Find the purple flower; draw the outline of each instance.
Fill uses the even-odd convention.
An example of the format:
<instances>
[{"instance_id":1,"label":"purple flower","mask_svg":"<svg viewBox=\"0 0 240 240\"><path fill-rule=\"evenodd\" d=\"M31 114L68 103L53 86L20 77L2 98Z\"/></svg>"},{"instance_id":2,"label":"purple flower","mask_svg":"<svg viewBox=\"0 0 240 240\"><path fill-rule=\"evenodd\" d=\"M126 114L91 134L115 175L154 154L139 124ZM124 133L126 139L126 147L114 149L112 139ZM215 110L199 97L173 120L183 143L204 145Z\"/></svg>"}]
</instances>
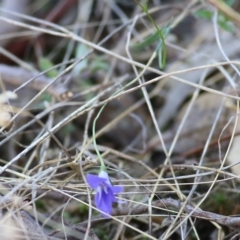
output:
<instances>
[{"instance_id":1,"label":"purple flower","mask_svg":"<svg viewBox=\"0 0 240 240\"><path fill-rule=\"evenodd\" d=\"M108 172L102 171L97 175L87 174L86 179L88 183L92 189L96 189L95 202L96 207L103 212L106 213L110 215L112 212L112 203L115 202L119 202L115 197L114 193L115 194L122 192L123 188L122 186L112 186L107 173ZM103 216L105 216L106 217L107 216L103 214Z\"/></svg>"}]
</instances>

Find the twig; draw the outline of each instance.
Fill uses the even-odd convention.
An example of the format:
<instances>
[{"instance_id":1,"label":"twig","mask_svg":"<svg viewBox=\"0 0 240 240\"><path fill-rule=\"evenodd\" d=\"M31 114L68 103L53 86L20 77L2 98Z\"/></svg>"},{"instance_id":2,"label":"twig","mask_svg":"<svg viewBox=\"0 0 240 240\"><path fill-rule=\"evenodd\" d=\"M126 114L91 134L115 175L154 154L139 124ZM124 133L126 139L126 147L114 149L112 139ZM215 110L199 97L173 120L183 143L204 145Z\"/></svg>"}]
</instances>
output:
<instances>
[{"instance_id":1,"label":"twig","mask_svg":"<svg viewBox=\"0 0 240 240\"><path fill-rule=\"evenodd\" d=\"M51 81L52 80L43 75L39 75L39 73L37 72L30 72L22 68L18 67L9 66L2 64L0 64L0 74L2 79L5 83L6 84L10 84L15 86L19 86L25 83L25 82L30 79L34 79L31 81L30 80L28 85L32 88L36 90L41 90L48 85ZM47 92L55 97L59 100L64 100L62 99L66 98L72 94L70 92L64 85L60 84L54 84L45 90L47 91Z\"/></svg>"},{"instance_id":2,"label":"twig","mask_svg":"<svg viewBox=\"0 0 240 240\"><path fill-rule=\"evenodd\" d=\"M211 4L224 14L235 22L239 25L240 25L240 14L238 13L230 7L225 3L223 1L215 0L209 0L207 1Z\"/></svg>"},{"instance_id":3,"label":"twig","mask_svg":"<svg viewBox=\"0 0 240 240\"><path fill-rule=\"evenodd\" d=\"M240 226L240 217L233 217L217 214L199 209L195 209L192 205L187 204L184 209L184 213L188 214L192 212L192 217L196 217L196 218L208 220L213 222L233 228L239 228ZM171 198L167 198L152 202L153 209L154 208L162 208L168 210L167 208L170 208L177 211L185 204L177 200ZM148 206L146 205L142 205L130 210L133 215L139 214L142 214L148 212ZM113 212L113 216L116 216L129 214L129 210L127 207L123 207L125 208L117 209Z\"/></svg>"},{"instance_id":4,"label":"twig","mask_svg":"<svg viewBox=\"0 0 240 240\"><path fill-rule=\"evenodd\" d=\"M11 0L4 0L1 5L1 7L5 10L6 10L17 13L27 13L28 3L28 1L26 0L19 1ZM0 32L0 36L3 36L7 34L12 33L19 31L19 26L11 24L7 24L1 21L0 20L1 25ZM9 39L4 39L6 40L2 40L0 45L3 46L5 46L9 41ZM5 17L9 17L9 14L6 12L4 12L0 14ZM22 21L16 16L12 16L11 18L15 20Z\"/></svg>"}]
</instances>

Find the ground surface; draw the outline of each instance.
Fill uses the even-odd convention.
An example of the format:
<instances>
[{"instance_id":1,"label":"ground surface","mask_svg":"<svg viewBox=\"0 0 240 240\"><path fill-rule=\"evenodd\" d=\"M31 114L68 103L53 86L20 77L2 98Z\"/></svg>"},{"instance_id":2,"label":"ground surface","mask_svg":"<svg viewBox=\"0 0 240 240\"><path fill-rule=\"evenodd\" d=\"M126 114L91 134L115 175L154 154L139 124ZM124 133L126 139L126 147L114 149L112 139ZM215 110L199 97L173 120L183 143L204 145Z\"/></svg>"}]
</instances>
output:
<instances>
[{"instance_id":1,"label":"ground surface","mask_svg":"<svg viewBox=\"0 0 240 240\"><path fill-rule=\"evenodd\" d=\"M239 94L240 18L238 1L197 0L167 1L136 1L72 0L50 1L4 0L0 12L0 74L1 78L0 113L1 136L0 143L0 170L1 192L0 239L87 239L91 240L144 239L182 239L186 240L239 239L240 218L239 187L240 125L238 121L239 105ZM124 190L116 196L119 202L113 204L113 210L108 218L100 213L94 198L95 193L87 181L86 174L98 174L102 158L112 185L124 186Z\"/></svg>"}]
</instances>

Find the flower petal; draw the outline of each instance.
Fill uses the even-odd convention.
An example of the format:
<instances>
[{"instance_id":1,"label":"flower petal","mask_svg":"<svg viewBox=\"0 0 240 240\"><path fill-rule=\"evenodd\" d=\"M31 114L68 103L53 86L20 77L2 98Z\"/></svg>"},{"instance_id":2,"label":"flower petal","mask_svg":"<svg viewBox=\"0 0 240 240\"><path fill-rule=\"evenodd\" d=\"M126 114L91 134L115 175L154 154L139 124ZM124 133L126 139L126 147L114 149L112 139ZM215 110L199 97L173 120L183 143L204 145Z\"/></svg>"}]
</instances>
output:
<instances>
[{"instance_id":1,"label":"flower petal","mask_svg":"<svg viewBox=\"0 0 240 240\"><path fill-rule=\"evenodd\" d=\"M111 201L116 202L121 204L126 203L126 201L120 200L116 198L114 194L115 194L119 193L123 191L123 186L112 186L111 189L112 193L113 191L114 199Z\"/></svg>"},{"instance_id":2,"label":"flower petal","mask_svg":"<svg viewBox=\"0 0 240 240\"><path fill-rule=\"evenodd\" d=\"M109 214L110 215L112 211L112 198L111 193L109 196L109 192L107 195L103 190L101 193L98 192L95 197L95 203L97 208L105 213ZM102 214L102 215L106 217L106 215ZM101 197L98 196L102 195L101 196Z\"/></svg>"},{"instance_id":3,"label":"flower petal","mask_svg":"<svg viewBox=\"0 0 240 240\"><path fill-rule=\"evenodd\" d=\"M112 204L113 202L117 202L121 203L122 202L117 199L116 200L115 194L119 193L123 191L123 187L121 186L112 186L107 172L103 171L101 171L98 176L91 174L87 174L86 178L88 183L91 188L96 189L95 202L96 207L103 212L102 214L104 217L108 217L108 216L104 214L105 213L109 215L112 213Z\"/></svg>"},{"instance_id":4,"label":"flower petal","mask_svg":"<svg viewBox=\"0 0 240 240\"><path fill-rule=\"evenodd\" d=\"M111 183L109 179L108 173L104 171L100 171L98 175L100 178L104 178L106 180L106 184L107 182L110 186L111 184Z\"/></svg>"},{"instance_id":5,"label":"flower petal","mask_svg":"<svg viewBox=\"0 0 240 240\"><path fill-rule=\"evenodd\" d=\"M109 186L108 191L108 197L109 201L113 202L117 201L117 200L111 188L113 187L110 188Z\"/></svg>"},{"instance_id":6,"label":"flower petal","mask_svg":"<svg viewBox=\"0 0 240 240\"><path fill-rule=\"evenodd\" d=\"M105 182L105 179L92 174L87 174L86 177L86 179L91 188L95 189L96 188L101 184Z\"/></svg>"},{"instance_id":7,"label":"flower petal","mask_svg":"<svg viewBox=\"0 0 240 240\"><path fill-rule=\"evenodd\" d=\"M111 188L113 193L117 194L123 191L123 186L112 186Z\"/></svg>"},{"instance_id":8,"label":"flower petal","mask_svg":"<svg viewBox=\"0 0 240 240\"><path fill-rule=\"evenodd\" d=\"M101 201L102 195L102 188L99 186L97 189L97 191L95 197L95 205L97 206L100 201Z\"/></svg>"}]
</instances>

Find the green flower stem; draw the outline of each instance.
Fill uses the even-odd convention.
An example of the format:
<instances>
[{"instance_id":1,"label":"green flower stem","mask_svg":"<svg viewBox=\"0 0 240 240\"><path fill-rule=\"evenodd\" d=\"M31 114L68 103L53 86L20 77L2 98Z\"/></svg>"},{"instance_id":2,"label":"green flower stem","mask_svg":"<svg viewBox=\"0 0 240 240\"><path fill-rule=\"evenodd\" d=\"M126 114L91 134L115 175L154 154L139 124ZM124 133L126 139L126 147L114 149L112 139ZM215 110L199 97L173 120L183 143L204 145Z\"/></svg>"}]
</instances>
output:
<instances>
[{"instance_id":1,"label":"green flower stem","mask_svg":"<svg viewBox=\"0 0 240 240\"><path fill-rule=\"evenodd\" d=\"M106 167L103 159L98 149L97 143L96 140L96 123L97 121L104 109L107 104L106 102L101 108L98 113L93 122L93 129L92 127L93 139L94 147L99 159L101 165L100 167L100 171L106 171ZM155 50L154 52L149 60L147 64L139 75L134 79L119 90L115 92L115 93L111 95L111 97L118 94L119 93L125 89L130 86L137 81L138 81L139 78L143 76L143 75L147 69L151 64L153 60L156 56L157 54Z\"/></svg>"}]
</instances>

